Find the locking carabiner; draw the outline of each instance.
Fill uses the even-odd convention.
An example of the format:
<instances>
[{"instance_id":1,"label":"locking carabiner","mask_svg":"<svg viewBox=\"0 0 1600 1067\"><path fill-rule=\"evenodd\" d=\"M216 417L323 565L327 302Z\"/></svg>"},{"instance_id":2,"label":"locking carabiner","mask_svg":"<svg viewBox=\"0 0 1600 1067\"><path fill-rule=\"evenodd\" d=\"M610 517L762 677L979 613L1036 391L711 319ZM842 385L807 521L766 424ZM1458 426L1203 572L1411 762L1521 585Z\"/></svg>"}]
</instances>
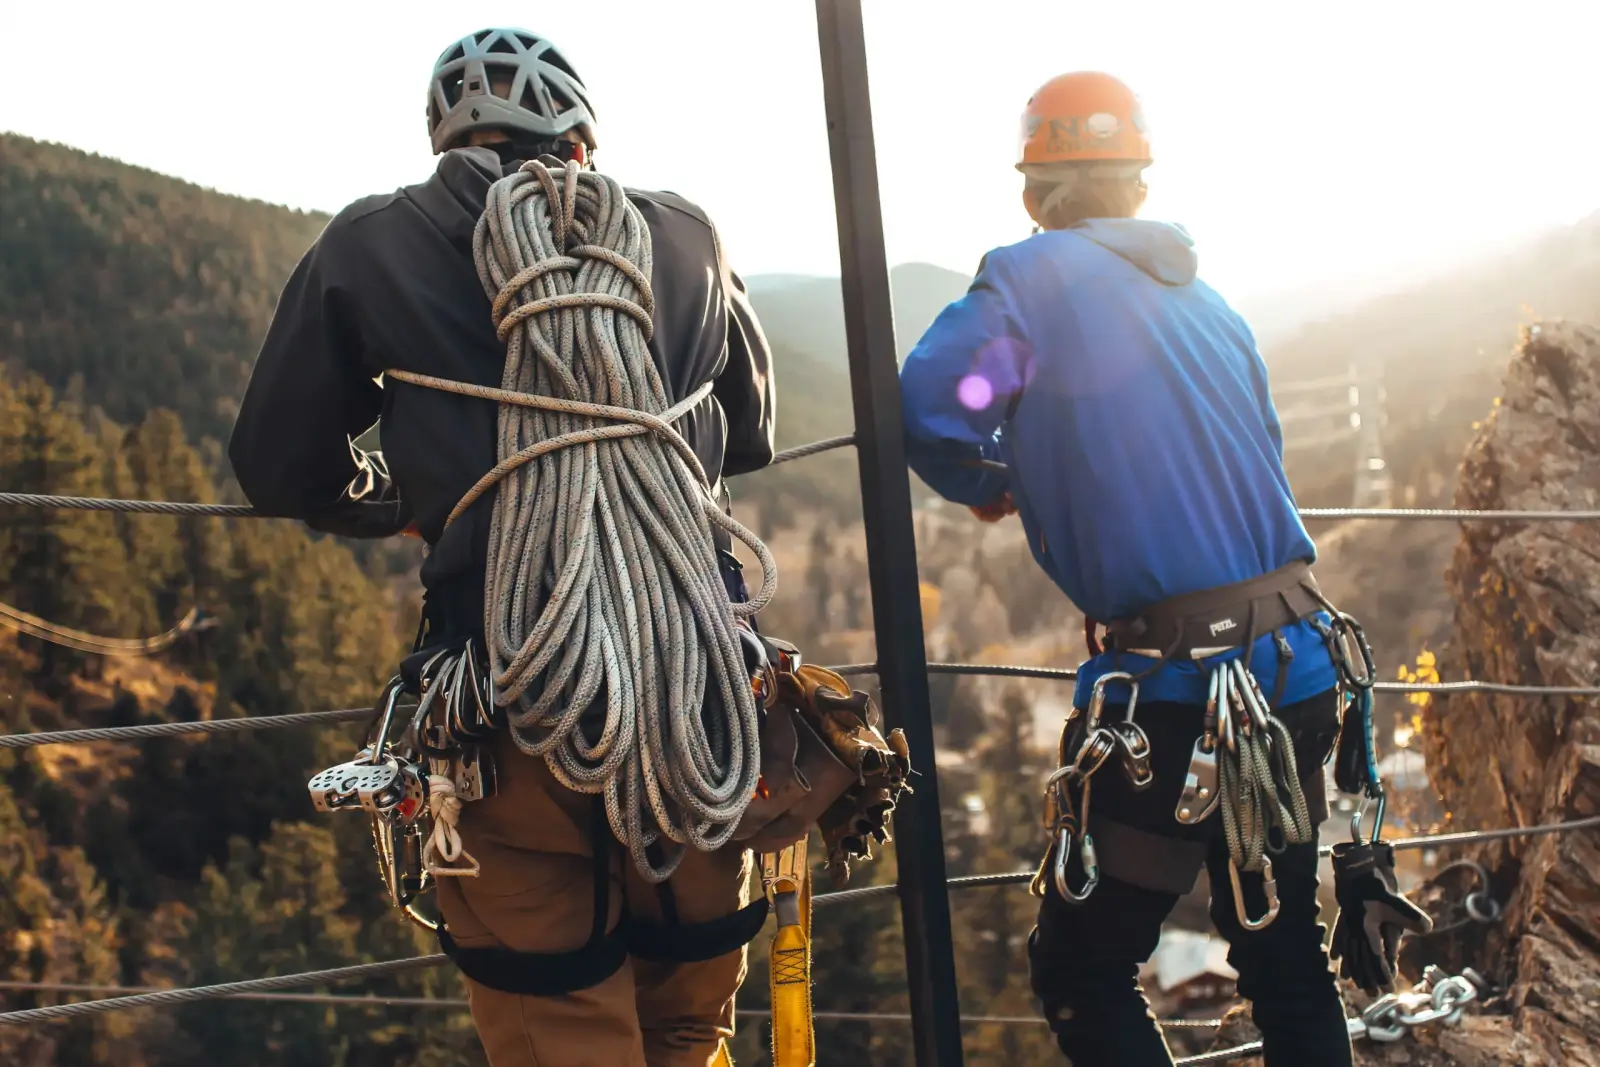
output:
<instances>
[{"instance_id":1,"label":"locking carabiner","mask_svg":"<svg viewBox=\"0 0 1600 1067\"><path fill-rule=\"evenodd\" d=\"M1372 828L1367 843L1376 845L1380 841L1386 813L1386 794L1379 785L1363 795L1351 818L1350 827L1352 842L1361 844L1361 826L1369 806L1375 808Z\"/></svg>"},{"instance_id":2,"label":"locking carabiner","mask_svg":"<svg viewBox=\"0 0 1600 1067\"><path fill-rule=\"evenodd\" d=\"M1263 855L1262 860L1262 868L1261 872L1264 882L1263 888L1268 904L1267 912L1258 919L1250 919L1244 900L1239 871L1235 862L1230 857L1229 864L1229 873L1232 891L1238 918L1242 927L1248 931L1259 931L1270 925L1279 914L1280 906L1270 857Z\"/></svg>"},{"instance_id":3,"label":"locking carabiner","mask_svg":"<svg viewBox=\"0 0 1600 1067\"><path fill-rule=\"evenodd\" d=\"M1133 675L1127 672L1113 671L1102 675L1095 680L1092 687L1087 716L1086 735L1093 734L1098 727L1106 699L1106 687L1113 682L1125 683L1130 687L1130 692L1125 721L1132 721L1139 694L1139 683Z\"/></svg>"},{"instance_id":4,"label":"locking carabiner","mask_svg":"<svg viewBox=\"0 0 1600 1067\"><path fill-rule=\"evenodd\" d=\"M1075 839L1069 828L1059 830L1053 873L1056 889L1067 903L1078 904L1087 901L1097 887L1100 877L1095 848L1092 835L1085 829L1077 839L1079 843L1080 861L1085 873L1085 881L1081 890L1074 892L1070 885L1068 870L1072 844Z\"/></svg>"}]
</instances>

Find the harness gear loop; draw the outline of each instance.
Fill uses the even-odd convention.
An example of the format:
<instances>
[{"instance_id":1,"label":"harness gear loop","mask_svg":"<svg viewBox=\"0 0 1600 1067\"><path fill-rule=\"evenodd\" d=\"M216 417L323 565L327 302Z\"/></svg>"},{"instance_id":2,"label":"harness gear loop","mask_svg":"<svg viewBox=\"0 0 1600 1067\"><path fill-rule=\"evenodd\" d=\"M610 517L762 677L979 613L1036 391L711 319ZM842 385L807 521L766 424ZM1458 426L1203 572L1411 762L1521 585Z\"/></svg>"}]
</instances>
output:
<instances>
[{"instance_id":1,"label":"harness gear loop","mask_svg":"<svg viewBox=\"0 0 1600 1067\"><path fill-rule=\"evenodd\" d=\"M456 795L455 780L438 774L430 774L428 781L428 804L434 827L422 851L422 868L432 877L478 877L481 865L464 847L457 827L463 801ZM470 865L463 867L453 866L458 860Z\"/></svg>"},{"instance_id":2,"label":"harness gear loop","mask_svg":"<svg viewBox=\"0 0 1600 1067\"><path fill-rule=\"evenodd\" d=\"M771 944L769 962L769 979L772 1014L772 1067L815 1067L814 1019L811 992L811 882L806 840L802 839L784 850L762 856L764 887L778 921Z\"/></svg>"},{"instance_id":3,"label":"harness gear loop","mask_svg":"<svg viewBox=\"0 0 1600 1067\"><path fill-rule=\"evenodd\" d=\"M722 510L701 462L673 424L710 399L712 383L704 383L673 404L647 344L653 320L651 230L619 184L600 174L547 158L531 162L492 185L473 237L474 261L507 354L499 388L397 370L385 371L395 381L498 403L497 463L457 502L447 526L493 489L484 609L491 705L504 711L518 748L543 760L562 787L602 798L608 825L647 882L658 884L670 877L688 848L711 852L729 841L756 792L760 763L758 709L734 620L753 616L775 595L776 562L761 541ZM746 604L730 605L717 550L716 530L745 542L763 567L762 588ZM470 686L460 686L463 714L453 719L470 733L476 724Z\"/></svg>"}]
</instances>

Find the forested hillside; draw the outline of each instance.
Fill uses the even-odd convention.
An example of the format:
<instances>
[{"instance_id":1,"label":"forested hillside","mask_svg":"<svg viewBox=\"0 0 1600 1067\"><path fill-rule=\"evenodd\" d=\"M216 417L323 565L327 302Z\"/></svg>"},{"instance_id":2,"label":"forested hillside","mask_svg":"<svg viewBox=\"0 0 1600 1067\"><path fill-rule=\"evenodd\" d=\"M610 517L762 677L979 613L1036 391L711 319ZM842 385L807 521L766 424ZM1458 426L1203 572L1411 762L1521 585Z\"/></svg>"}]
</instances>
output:
<instances>
[{"instance_id":1,"label":"forested hillside","mask_svg":"<svg viewBox=\"0 0 1600 1067\"><path fill-rule=\"evenodd\" d=\"M285 277L327 219L224 195L101 157L0 133L0 346L0 362L33 370L54 387L124 422L136 421L155 408L172 409L193 435L225 440L252 361Z\"/></svg>"}]
</instances>

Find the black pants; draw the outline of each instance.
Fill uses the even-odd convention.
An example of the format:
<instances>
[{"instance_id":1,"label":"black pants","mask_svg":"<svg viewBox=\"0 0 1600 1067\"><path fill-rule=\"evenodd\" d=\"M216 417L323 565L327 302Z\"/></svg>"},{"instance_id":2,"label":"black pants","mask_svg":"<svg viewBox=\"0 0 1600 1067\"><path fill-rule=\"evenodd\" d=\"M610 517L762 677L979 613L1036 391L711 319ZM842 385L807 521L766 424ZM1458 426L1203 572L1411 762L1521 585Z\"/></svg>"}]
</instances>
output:
<instances>
[{"instance_id":1,"label":"black pants","mask_svg":"<svg viewBox=\"0 0 1600 1067\"><path fill-rule=\"evenodd\" d=\"M1075 1067L1171 1067L1172 1059L1138 983L1138 969L1154 953L1163 923L1181 895L1171 883L1172 869L1203 854L1212 889L1211 917L1219 933L1230 943L1229 963L1238 973L1238 993L1252 1002L1254 1022L1263 1034L1267 1067L1351 1067L1352 1056L1343 1006L1324 946L1324 928L1318 921L1318 860L1316 842L1290 847L1272 859L1281 909L1275 921L1261 931L1246 931L1239 922L1230 886L1228 853L1218 814L1197 827L1184 827L1173 816L1194 741L1200 734L1202 710L1185 704L1139 704L1136 719L1150 737L1156 783L1138 794L1126 786L1112 761L1095 776L1091 818L1103 817L1135 830L1133 834L1109 835L1124 852L1143 851L1147 855L1114 855L1101 848L1102 881L1084 904L1070 904L1057 894L1051 878L1029 946L1032 986L1063 1052ZM1332 691L1278 712L1294 739L1296 755L1316 821L1327 816L1321 797L1321 766L1338 735L1338 695ZM1260 875L1241 875L1249 914L1257 917L1267 910ZM1171 840L1175 851L1151 862L1161 843L1138 833ZM1164 864L1161 878L1144 873ZM1178 878L1192 882L1196 869ZM1107 708L1107 718L1123 710Z\"/></svg>"}]
</instances>

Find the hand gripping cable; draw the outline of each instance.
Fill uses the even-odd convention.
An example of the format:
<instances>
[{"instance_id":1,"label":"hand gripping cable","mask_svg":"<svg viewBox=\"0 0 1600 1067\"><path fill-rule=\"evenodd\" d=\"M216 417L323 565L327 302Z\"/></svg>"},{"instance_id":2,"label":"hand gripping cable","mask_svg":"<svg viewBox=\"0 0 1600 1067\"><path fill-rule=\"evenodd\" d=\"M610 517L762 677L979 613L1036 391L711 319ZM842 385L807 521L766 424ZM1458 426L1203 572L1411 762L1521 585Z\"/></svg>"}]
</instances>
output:
<instances>
[{"instance_id":1,"label":"hand gripping cable","mask_svg":"<svg viewBox=\"0 0 1600 1067\"><path fill-rule=\"evenodd\" d=\"M451 522L493 487L484 621L496 704L506 708L513 738L524 752L543 758L558 781L577 792L602 795L609 825L649 882L670 878L688 847L709 851L727 842L755 793L760 768L757 709L736 630L736 617L752 616L775 595L776 566L766 546L716 505L701 463L672 424L709 395L707 384L672 406L647 346L652 326L651 232L618 183L596 172L533 161L493 185L473 237L475 263L508 353L499 389L397 371L386 372L394 381L498 401L498 463L456 504ZM712 525L743 541L761 562L762 588L747 604L730 606L718 566ZM646 851L663 839L670 843L656 863Z\"/></svg>"}]
</instances>

